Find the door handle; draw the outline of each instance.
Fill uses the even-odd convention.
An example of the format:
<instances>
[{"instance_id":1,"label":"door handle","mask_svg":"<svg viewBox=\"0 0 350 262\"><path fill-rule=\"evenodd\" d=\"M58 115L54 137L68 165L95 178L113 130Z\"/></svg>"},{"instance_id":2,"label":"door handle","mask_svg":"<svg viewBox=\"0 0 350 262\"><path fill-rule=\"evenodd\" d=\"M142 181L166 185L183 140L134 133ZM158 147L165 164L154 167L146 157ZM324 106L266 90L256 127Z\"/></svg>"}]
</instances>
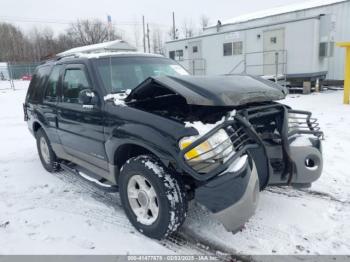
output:
<instances>
[{"instance_id":1,"label":"door handle","mask_svg":"<svg viewBox=\"0 0 350 262\"><path fill-rule=\"evenodd\" d=\"M83 104L82 107L82 108L87 110L91 110L95 109L95 106L93 105L87 105Z\"/></svg>"}]
</instances>

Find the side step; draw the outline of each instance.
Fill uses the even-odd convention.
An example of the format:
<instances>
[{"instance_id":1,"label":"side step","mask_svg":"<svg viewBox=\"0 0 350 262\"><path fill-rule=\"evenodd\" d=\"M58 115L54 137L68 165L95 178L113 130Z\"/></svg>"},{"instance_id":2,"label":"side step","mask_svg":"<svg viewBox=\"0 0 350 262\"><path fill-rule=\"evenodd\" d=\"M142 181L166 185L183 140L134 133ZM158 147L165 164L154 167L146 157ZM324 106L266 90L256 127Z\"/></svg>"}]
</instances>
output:
<instances>
[{"instance_id":1,"label":"side step","mask_svg":"<svg viewBox=\"0 0 350 262\"><path fill-rule=\"evenodd\" d=\"M80 176L89 182L94 184L94 185L99 187L101 189L108 192L118 192L118 186L110 184L105 178L100 177L84 168L80 166L74 164L70 162L61 162L60 164L61 168L68 172L75 174Z\"/></svg>"}]
</instances>

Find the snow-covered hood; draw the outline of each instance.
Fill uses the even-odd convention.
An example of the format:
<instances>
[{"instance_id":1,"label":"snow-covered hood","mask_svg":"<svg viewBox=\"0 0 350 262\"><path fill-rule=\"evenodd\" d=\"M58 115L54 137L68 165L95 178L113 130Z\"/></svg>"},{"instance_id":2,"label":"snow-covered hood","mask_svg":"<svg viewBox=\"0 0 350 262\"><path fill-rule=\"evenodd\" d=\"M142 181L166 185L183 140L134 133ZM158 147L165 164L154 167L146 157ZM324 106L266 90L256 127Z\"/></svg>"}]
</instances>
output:
<instances>
[{"instance_id":1,"label":"snow-covered hood","mask_svg":"<svg viewBox=\"0 0 350 262\"><path fill-rule=\"evenodd\" d=\"M154 97L158 93L157 89L163 88L168 90L185 98L188 104L208 106L237 106L257 102L265 102L284 99L287 93L285 88L270 81L258 77L246 75L233 75L229 76L171 76L151 77L147 79L134 89L126 99L126 102L133 100L141 100Z\"/></svg>"}]
</instances>

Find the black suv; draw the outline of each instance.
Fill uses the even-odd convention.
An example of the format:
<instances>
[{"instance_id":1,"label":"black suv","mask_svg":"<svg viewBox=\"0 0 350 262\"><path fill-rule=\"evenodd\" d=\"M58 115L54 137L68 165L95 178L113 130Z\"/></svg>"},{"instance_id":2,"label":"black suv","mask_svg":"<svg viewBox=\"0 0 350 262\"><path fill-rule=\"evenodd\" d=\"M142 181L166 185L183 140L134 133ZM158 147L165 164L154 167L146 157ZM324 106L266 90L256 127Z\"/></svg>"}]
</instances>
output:
<instances>
[{"instance_id":1,"label":"black suv","mask_svg":"<svg viewBox=\"0 0 350 262\"><path fill-rule=\"evenodd\" d=\"M37 149L44 168L52 173L62 168L77 173L104 186L118 189L125 212L133 225L141 232L150 237L160 239L177 230L185 218L189 201L194 199L205 207L231 231L237 231L254 213L260 191L268 185L290 185L302 187L308 186L320 176L322 169L321 138L322 134L316 121L309 112L293 110L285 105L275 102L285 97L286 91L283 87L261 78L245 75L217 76L191 76L177 63L161 56L129 52L111 53L73 55L48 61L37 68L29 87L24 106L25 119L37 142Z\"/></svg>"}]
</instances>

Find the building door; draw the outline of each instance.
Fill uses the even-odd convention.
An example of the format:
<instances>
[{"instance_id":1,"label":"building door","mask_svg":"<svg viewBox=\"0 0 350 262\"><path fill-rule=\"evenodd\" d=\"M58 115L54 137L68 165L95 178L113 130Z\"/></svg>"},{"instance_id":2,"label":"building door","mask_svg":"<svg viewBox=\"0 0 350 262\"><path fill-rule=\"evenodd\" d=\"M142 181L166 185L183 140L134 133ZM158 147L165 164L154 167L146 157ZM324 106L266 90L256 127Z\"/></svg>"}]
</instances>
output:
<instances>
[{"instance_id":1,"label":"building door","mask_svg":"<svg viewBox=\"0 0 350 262\"><path fill-rule=\"evenodd\" d=\"M188 49L188 57L189 59L188 64L188 68L191 74L196 75L204 75L205 73L205 62L203 58L202 59L202 54L201 41L196 41L192 42L189 42Z\"/></svg>"},{"instance_id":2,"label":"building door","mask_svg":"<svg viewBox=\"0 0 350 262\"><path fill-rule=\"evenodd\" d=\"M285 44L284 33L284 29L278 29L272 30L264 31L263 36L263 52L264 50L263 57L263 75L275 75L284 74L284 69L285 55L284 48Z\"/></svg>"}]
</instances>

